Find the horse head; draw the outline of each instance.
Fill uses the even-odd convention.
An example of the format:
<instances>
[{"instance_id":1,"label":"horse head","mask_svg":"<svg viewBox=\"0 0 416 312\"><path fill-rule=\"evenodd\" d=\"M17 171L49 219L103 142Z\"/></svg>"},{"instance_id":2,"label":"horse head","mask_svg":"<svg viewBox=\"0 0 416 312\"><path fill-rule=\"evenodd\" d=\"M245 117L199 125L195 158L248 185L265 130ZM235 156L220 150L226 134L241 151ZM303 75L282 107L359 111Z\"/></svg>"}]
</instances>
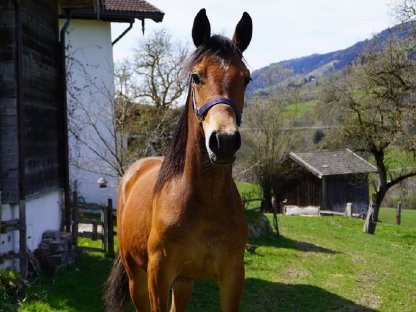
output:
<instances>
[{"instance_id":1,"label":"horse head","mask_svg":"<svg viewBox=\"0 0 416 312\"><path fill-rule=\"evenodd\" d=\"M211 36L211 27L204 8L195 16L192 32L193 41L197 49L193 55L193 62L190 69L191 79L191 98L194 111L199 120L203 133L206 149L211 162L218 165L229 165L233 163L237 152L241 145L241 138L238 128L241 122L241 115L243 108L245 90L250 78L250 73L245 64L241 53L248 47L251 40L252 32L252 21L250 15L245 12L236 27L232 40L218 35Z\"/></svg>"}]
</instances>

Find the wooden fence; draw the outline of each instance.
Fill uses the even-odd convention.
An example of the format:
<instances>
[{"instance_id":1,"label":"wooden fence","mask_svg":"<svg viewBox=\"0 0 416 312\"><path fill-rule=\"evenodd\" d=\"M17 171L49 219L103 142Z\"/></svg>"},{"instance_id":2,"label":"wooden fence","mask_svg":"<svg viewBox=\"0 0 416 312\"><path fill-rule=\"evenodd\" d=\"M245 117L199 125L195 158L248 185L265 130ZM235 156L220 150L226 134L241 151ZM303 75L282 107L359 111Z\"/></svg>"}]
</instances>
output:
<instances>
[{"instance_id":1,"label":"wooden fence","mask_svg":"<svg viewBox=\"0 0 416 312\"><path fill-rule=\"evenodd\" d=\"M115 211L113 208L112 199L109 198L106 206L101 206L89 207L80 201L75 191L73 194L72 207L72 214L73 218L72 223L72 233L75 246L77 250L86 251L104 252L108 256L114 257L114 237L116 233L114 230L114 219ZM78 246L77 239L79 237L88 238L94 240L99 240L102 242L100 248L91 247ZM92 226L92 230L90 231L83 229L83 225L88 225Z\"/></svg>"}]
</instances>

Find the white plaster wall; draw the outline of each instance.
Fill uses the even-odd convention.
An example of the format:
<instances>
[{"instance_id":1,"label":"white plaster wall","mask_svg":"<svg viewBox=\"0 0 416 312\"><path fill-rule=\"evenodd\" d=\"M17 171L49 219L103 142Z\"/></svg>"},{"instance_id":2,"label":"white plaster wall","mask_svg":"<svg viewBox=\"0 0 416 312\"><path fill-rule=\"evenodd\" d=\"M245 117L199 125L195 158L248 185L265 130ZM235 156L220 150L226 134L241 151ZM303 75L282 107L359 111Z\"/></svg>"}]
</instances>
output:
<instances>
[{"instance_id":1,"label":"white plaster wall","mask_svg":"<svg viewBox=\"0 0 416 312\"><path fill-rule=\"evenodd\" d=\"M114 78L114 70L111 40L111 23L94 20L72 20L67 32L67 60L69 121L69 127L72 131L69 135L70 159L70 178L72 187L89 202L105 204L109 196L115 200L118 180L116 172L108 162L114 162L115 145L113 124ZM109 182L107 188L101 190L97 184L97 180L102 176Z\"/></svg>"},{"instance_id":2,"label":"white plaster wall","mask_svg":"<svg viewBox=\"0 0 416 312\"><path fill-rule=\"evenodd\" d=\"M36 197L33 197L26 200L26 214L27 236L27 246L29 250L33 252L38 246L42 239L42 234L48 230L59 230L61 226L62 214L61 210L62 204L62 190L56 190ZM0 253L6 253L11 251L18 252L19 250L19 231L14 231L4 234L0 234ZM2 205L2 220L5 221L19 218L19 205ZM16 262L8 261L0 265L0 269L9 268L18 270L18 263Z\"/></svg>"}]
</instances>

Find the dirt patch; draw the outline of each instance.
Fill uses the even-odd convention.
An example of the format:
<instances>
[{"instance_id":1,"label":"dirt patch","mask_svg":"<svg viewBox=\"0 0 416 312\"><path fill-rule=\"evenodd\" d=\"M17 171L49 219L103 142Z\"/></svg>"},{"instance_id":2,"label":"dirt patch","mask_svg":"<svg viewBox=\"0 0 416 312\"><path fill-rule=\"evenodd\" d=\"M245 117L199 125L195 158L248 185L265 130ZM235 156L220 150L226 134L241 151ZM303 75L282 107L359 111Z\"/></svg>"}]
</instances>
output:
<instances>
[{"instance_id":1,"label":"dirt patch","mask_svg":"<svg viewBox=\"0 0 416 312\"><path fill-rule=\"evenodd\" d=\"M283 275L286 279L287 278L294 280L297 280L308 276L309 274L307 271L295 268L287 268L282 273L282 277Z\"/></svg>"}]
</instances>

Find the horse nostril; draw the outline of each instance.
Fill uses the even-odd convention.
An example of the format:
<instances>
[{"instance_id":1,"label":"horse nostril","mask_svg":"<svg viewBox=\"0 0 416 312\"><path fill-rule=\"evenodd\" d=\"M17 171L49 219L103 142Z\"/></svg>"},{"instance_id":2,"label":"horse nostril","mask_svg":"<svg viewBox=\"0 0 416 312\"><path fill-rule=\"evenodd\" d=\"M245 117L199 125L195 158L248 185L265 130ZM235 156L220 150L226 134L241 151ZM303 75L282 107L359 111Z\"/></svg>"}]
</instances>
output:
<instances>
[{"instance_id":1,"label":"horse nostril","mask_svg":"<svg viewBox=\"0 0 416 312\"><path fill-rule=\"evenodd\" d=\"M219 135L217 131L213 131L210 136L209 141L209 147L213 153L217 154L220 148Z\"/></svg>"},{"instance_id":2,"label":"horse nostril","mask_svg":"<svg viewBox=\"0 0 416 312\"><path fill-rule=\"evenodd\" d=\"M217 155L233 155L241 146L241 135L237 130L234 134L222 133L215 131L210 134L209 140L209 147L211 151Z\"/></svg>"}]
</instances>

